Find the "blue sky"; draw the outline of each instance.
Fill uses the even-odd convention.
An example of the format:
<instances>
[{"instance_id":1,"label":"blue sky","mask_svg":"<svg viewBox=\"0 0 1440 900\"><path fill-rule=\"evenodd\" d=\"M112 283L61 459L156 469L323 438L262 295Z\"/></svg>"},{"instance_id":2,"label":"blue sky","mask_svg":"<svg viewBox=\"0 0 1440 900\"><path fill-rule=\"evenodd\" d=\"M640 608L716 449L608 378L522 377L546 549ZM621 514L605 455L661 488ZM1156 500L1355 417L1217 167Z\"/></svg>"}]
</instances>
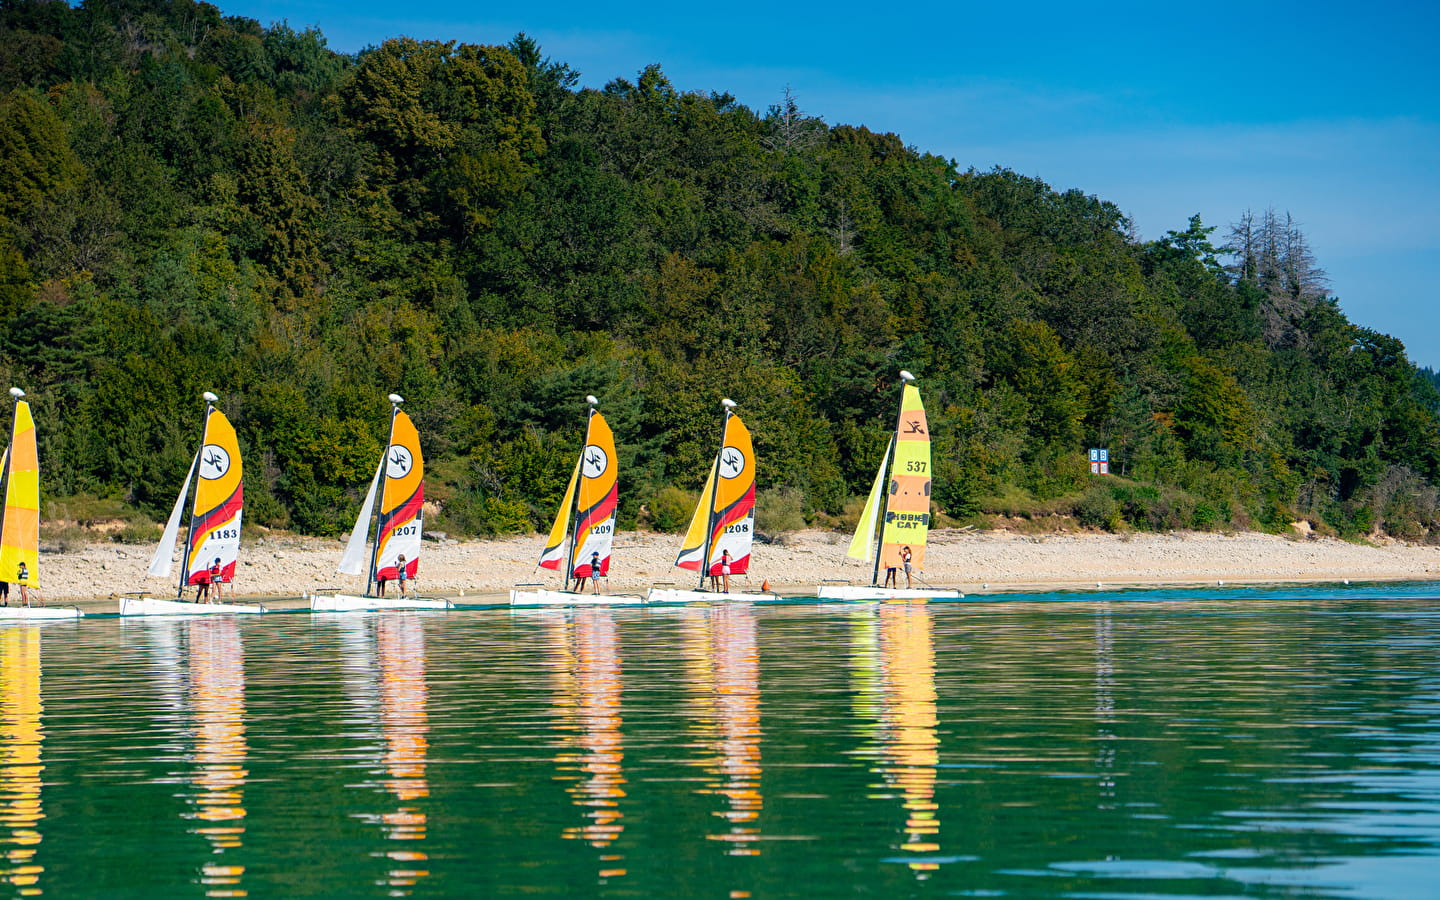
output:
<instances>
[{"instance_id":1,"label":"blue sky","mask_svg":"<svg viewBox=\"0 0 1440 900\"><path fill-rule=\"evenodd\" d=\"M803 110L826 121L897 133L907 144L982 170L999 165L1042 179L1057 189L1077 188L1119 205L1146 239L1184 228L1193 213L1219 228L1216 242L1245 210L1288 212L1300 225L1350 320L1403 339L1414 362L1440 369L1440 298L1433 272L1440 254L1440 5L1416 2L1153 2L987 4L915 2L892 7L811 0L713 4L427 3L315 0L221 2L224 13L320 28L333 49L350 53L393 36L501 44L523 30L552 58L580 71L582 85L598 87L657 62L681 90L728 91L748 106L764 111L790 87Z\"/></svg>"}]
</instances>

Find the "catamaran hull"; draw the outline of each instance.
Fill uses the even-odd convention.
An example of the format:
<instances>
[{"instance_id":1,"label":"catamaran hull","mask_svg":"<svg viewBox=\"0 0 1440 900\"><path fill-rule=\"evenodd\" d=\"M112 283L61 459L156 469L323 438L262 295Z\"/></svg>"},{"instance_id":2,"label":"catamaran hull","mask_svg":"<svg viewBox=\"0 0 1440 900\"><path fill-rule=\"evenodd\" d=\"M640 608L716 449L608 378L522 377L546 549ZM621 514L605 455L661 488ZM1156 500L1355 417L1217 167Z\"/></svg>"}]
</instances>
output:
<instances>
[{"instance_id":1,"label":"catamaran hull","mask_svg":"<svg viewBox=\"0 0 1440 900\"><path fill-rule=\"evenodd\" d=\"M76 618L84 614L76 607L0 607L0 622L12 622L34 620L46 620Z\"/></svg>"},{"instance_id":2,"label":"catamaran hull","mask_svg":"<svg viewBox=\"0 0 1440 900\"><path fill-rule=\"evenodd\" d=\"M647 601L653 603L681 603L756 602L777 601L781 598L777 594L760 592L752 593L727 593L707 591L651 588L647 595Z\"/></svg>"},{"instance_id":3,"label":"catamaran hull","mask_svg":"<svg viewBox=\"0 0 1440 900\"><path fill-rule=\"evenodd\" d=\"M209 615L262 614L267 611L263 605L254 604L201 603L179 600L168 600L146 597L122 597L119 602L119 615L124 616L169 615Z\"/></svg>"},{"instance_id":4,"label":"catamaran hull","mask_svg":"<svg viewBox=\"0 0 1440 900\"><path fill-rule=\"evenodd\" d=\"M510 604L517 606L637 605L645 602L645 598L629 595L592 594L549 590L512 590L510 592Z\"/></svg>"},{"instance_id":5,"label":"catamaran hull","mask_svg":"<svg viewBox=\"0 0 1440 900\"><path fill-rule=\"evenodd\" d=\"M426 599L402 597L394 598L380 598L351 595L311 595L310 599L311 611L337 612L392 610L446 610L453 609L454 605L451 601L443 599Z\"/></svg>"},{"instance_id":6,"label":"catamaran hull","mask_svg":"<svg viewBox=\"0 0 1440 900\"><path fill-rule=\"evenodd\" d=\"M877 587L855 586L822 586L817 589L816 596L822 599L849 600L921 599L960 599L964 597L963 592L951 590L919 589L890 589Z\"/></svg>"}]
</instances>

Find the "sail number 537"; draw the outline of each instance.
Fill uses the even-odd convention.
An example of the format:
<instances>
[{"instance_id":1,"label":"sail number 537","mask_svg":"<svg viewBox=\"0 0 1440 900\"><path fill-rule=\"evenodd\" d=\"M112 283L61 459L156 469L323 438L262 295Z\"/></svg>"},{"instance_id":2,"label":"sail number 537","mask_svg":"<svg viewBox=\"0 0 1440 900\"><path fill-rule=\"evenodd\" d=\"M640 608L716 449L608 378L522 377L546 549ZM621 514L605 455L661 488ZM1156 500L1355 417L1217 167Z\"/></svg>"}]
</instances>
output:
<instances>
[{"instance_id":1,"label":"sail number 537","mask_svg":"<svg viewBox=\"0 0 1440 900\"><path fill-rule=\"evenodd\" d=\"M927 472L928 465L926 461L911 460L906 462L905 467L905 472L912 473L923 474Z\"/></svg>"}]
</instances>

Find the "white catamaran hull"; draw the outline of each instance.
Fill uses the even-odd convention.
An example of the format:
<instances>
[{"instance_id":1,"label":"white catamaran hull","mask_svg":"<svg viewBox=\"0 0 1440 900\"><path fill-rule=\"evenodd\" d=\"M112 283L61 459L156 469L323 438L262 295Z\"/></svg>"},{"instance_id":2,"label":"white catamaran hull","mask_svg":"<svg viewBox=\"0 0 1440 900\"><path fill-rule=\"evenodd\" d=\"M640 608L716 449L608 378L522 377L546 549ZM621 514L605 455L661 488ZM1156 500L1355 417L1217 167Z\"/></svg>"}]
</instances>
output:
<instances>
[{"instance_id":1,"label":"white catamaran hull","mask_svg":"<svg viewBox=\"0 0 1440 900\"><path fill-rule=\"evenodd\" d=\"M405 597L391 597L381 598L339 594L311 594L310 599L310 607L311 611L338 612L387 610L446 610L454 608L454 603L445 599L428 599Z\"/></svg>"},{"instance_id":2,"label":"white catamaran hull","mask_svg":"<svg viewBox=\"0 0 1440 900\"><path fill-rule=\"evenodd\" d=\"M951 590L921 589L892 589L869 586L822 586L817 589L816 596L822 599L853 600L918 599L959 599L964 597L963 592Z\"/></svg>"},{"instance_id":3,"label":"white catamaran hull","mask_svg":"<svg viewBox=\"0 0 1440 900\"><path fill-rule=\"evenodd\" d=\"M0 607L0 622L15 621L61 619L81 617L83 613L76 607Z\"/></svg>"},{"instance_id":4,"label":"white catamaran hull","mask_svg":"<svg viewBox=\"0 0 1440 900\"><path fill-rule=\"evenodd\" d=\"M735 592L727 593L710 591L651 588L647 595L647 601L654 603L733 602L756 602L777 601L781 598L777 594L762 592Z\"/></svg>"},{"instance_id":5,"label":"white catamaran hull","mask_svg":"<svg viewBox=\"0 0 1440 900\"><path fill-rule=\"evenodd\" d=\"M262 614L267 611L264 606L255 604L213 603L201 603L192 601L159 599L143 597L122 597L119 602L119 615L124 616L165 615L215 615L238 614Z\"/></svg>"},{"instance_id":6,"label":"white catamaran hull","mask_svg":"<svg viewBox=\"0 0 1440 900\"><path fill-rule=\"evenodd\" d=\"M510 604L518 606L569 606L592 605L633 605L645 603L645 598L638 596L583 593L542 589L530 590L511 589L510 594Z\"/></svg>"}]
</instances>

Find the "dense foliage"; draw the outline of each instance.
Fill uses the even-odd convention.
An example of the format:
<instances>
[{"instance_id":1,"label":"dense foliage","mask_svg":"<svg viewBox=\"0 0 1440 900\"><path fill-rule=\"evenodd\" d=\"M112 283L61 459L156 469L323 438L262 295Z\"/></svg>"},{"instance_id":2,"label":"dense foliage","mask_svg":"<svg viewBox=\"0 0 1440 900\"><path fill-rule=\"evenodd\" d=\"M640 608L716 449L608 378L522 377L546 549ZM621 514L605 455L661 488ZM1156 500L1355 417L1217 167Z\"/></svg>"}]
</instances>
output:
<instances>
[{"instance_id":1,"label":"dense foliage","mask_svg":"<svg viewBox=\"0 0 1440 900\"><path fill-rule=\"evenodd\" d=\"M319 31L263 26L191 0L5 0L0 18L0 379L31 391L41 428L48 494L115 497L155 513L167 506L191 458L204 388L219 392L247 450L250 520L320 534L344 529L379 450L391 391L402 393L426 440L430 494L443 508L432 527L468 534L532 529L550 514L578 449L585 393L599 394L622 447L622 520L673 528L714 447L721 395L734 397L757 439L763 508L776 521L835 522L869 482L895 412L899 368L919 374L936 439L935 508L944 515L1070 513L1094 527L1281 527L1297 516L1346 534L1382 527L1418 539L1436 526L1440 395L1394 339L1347 322L1291 222L1244 213L1219 249L1198 218L1156 242L1137 242L1114 204L1001 169L981 173L906 146L900 138L808 117L789 94L763 114L722 95L678 91L657 66L593 91L522 35L499 47L395 39L352 57L331 53ZM1091 477L1085 448L1109 447L1114 477Z\"/></svg>"}]
</instances>

